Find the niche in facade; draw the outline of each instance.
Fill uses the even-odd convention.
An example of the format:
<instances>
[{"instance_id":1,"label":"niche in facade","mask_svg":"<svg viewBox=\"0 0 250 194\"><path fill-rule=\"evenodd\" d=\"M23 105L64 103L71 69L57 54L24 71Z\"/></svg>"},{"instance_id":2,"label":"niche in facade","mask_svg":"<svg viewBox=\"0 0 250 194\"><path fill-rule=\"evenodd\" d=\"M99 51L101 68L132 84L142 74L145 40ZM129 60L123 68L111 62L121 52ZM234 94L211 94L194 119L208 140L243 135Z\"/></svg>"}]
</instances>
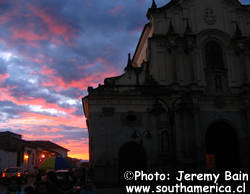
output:
<instances>
[{"instance_id":1,"label":"niche in facade","mask_svg":"<svg viewBox=\"0 0 250 194\"><path fill-rule=\"evenodd\" d=\"M103 117L104 116L109 117L114 115L114 113L115 109L112 107L106 107L102 108Z\"/></svg>"},{"instance_id":2,"label":"niche in facade","mask_svg":"<svg viewBox=\"0 0 250 194\"><path fill-rule=\"evenodd\" d=\"M126 126L140 126L141 124L141 115L138 113L131 111L126 112L128 113L122 113L121 118L122 124Z\"/></svg>"},{"instance_id":3,"label":"niche in facade","mask_svg":"<svg viewBox=\"0 0 250 194\"><path fill-rule=\"evenodd\" d=\"M225 67L225 63L223 51L221 45L214 40L210 40L212 41L207 42L204 49L205 61L206 68L205 69L207 88L208 92L213 93L220 93L225 92L228 87L227 80L227 72Z\"/></svg>"}]
</instances>

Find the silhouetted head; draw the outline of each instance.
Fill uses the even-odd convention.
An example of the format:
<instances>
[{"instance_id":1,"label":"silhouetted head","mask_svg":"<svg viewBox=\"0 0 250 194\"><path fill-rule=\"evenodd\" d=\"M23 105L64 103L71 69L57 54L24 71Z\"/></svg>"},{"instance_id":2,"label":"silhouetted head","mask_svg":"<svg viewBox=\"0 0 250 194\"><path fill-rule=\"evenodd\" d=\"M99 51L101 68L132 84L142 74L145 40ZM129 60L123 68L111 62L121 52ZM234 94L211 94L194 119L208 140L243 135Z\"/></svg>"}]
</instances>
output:
<instances>
[{"instance_id":1,"label":"silhouetted head","mask_svg":"<svg viewBox=\"0 0 250 194\"><path fill-rule=\"evenodd\" d=\"M50 181L55 182L57 179L54 171L51 171L47 173L47 180Z\"/></svg>"},{"instance_id":2,"label":"silhouetted head","mask_svg":"<svg viewBox=\"0 0 250 194\"><path fill-rule=\"evenodd\" d=\"M24 192L25 190L25 194L33 194L34 192L34 188L31 186L27 186L26 188L25 186Z\"/></svg>"},{"instance_id":3,"label":"silhouetted head","mask_svg":"<svg viewBox=\"0 0 250 194\"><path fill-rule=\"evenodd\" d=\"M35 192L37 194L47 194L47 187L46 182L39 182L39 184L37 184Z\"/></svg>"}]
</instances>

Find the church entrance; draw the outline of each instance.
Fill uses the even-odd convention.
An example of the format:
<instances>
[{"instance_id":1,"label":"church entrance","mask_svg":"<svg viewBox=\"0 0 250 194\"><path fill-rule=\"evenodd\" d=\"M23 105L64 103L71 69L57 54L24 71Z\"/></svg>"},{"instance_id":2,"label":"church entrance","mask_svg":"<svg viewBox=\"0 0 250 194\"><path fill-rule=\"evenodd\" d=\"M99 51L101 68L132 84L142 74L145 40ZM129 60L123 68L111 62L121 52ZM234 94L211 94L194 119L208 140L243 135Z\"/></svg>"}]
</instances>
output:
<instances>
[{"instance_id":1,"label":"church entrance","mask_svg":"<svg viewBox=\"0 0 250 194\"><path fill-rule=\"evenodd\" d=\"M119 154L119 175L120 183L124 183L125 179L124 178L124 172L128 171L143 170L145 171L146 169L146 154L144 149L143 146L135 142L127 142L129 143L125 143L120 149Z\"/></svg>"},{"instance_id":2,"label":"church entrance","mask_svg":"<svg viewBox=\"0 0 250 194\"><path fill-rule=\"evenodd\" d=\"M221 170L230 170L237 169L239 166L239 157L238 148L237 135L234 130L231 126L224 122L218 122L209 127L206 133L206 164L208 169Z\"/></svg>"}]
</instances>

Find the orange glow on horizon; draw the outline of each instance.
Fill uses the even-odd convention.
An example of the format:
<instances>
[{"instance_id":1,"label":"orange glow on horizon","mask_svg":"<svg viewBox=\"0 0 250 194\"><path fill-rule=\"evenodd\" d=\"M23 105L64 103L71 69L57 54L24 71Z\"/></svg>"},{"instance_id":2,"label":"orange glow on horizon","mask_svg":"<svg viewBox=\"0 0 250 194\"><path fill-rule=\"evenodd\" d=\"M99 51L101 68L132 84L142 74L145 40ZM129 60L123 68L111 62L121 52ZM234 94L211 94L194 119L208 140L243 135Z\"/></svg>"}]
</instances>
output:
<instances>
[{"instance_id":1,"label":"orange glow on horizon","mask_svg":"<svg viewBox=\"0 0 250 194\"><path fill-rule=\"evenodd\" d=\"M68 152L68 156L74 158L82 159L85 160L89 160L89 149L88 142L85 141L87 140L65 140L67 141L57 142L57 143L62 146L70 150L70 152Z\"/></svg>"},{"instance_id":2,"label":"orange glow on horizon","mask_svg":"<svg viewBox=\"0 0 250 194\"><path fill-rule=\"evenodd\" d=\"M85 160L89 160L89 154L87 153L85 154L68 154L68 157L79 159Z\"/></svg>"},{"instance_id":3,"label":"orange glow on horizon","mask_svg":"<svg viewBox=\"0 0 250 194\"><path fill-rule=\"evenodd\" d=\"M54 141L54 138L62 139L64 137L61 135L52 135L54 136L46 135L38 135L40 136L29 134L22 134L24 139L31 140L42 140L40 139L51 141L65 148L71 150L68 152L68 156L74 158L85 160L89 160L89 150L88 141L87 139L75 140L74 140ZM45 159L43 157L44 154L42 154L40 155L41 159Z\"/></svg>"}]
</instances>

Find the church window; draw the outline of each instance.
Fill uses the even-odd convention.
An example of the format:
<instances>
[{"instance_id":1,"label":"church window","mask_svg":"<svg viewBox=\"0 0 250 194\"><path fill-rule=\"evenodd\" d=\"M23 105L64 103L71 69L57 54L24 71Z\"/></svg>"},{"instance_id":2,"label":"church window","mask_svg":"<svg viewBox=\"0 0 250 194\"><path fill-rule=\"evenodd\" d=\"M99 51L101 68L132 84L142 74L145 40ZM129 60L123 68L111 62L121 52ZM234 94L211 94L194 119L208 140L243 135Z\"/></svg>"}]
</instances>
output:
<instances>
[{"instance_id":1,"label":"church window","mask_svg":"<svg viewBox=\"0 0 250 194\"><path fill-rule=\"evenodd\" d=\"M211 41L207 43L205 47L205 51L206 65L208 68L219 69L217 68L222 68L224 67L223 56L223 52L221 46L215 41Z\"/></svg>"},{"instance_id":2,"label":"church window","mask_svg":"<svg viewBox=\"0 0 250 194\"><path fill-rule=\"evenodd\" d=\"M220 92L223 91L222 82L222 76L218 74L216 74L215 77L215 84L216 92Z\"/></svg>"},{"instance_id":3,"label":"church window","mask_svg":"<svg viewBox=\"0 0 250 194\"><path fill-rule=\"evenodd\" d=\"M132 122L137 120L137 119L136 115L132 114L130 114L126 116L126 118L127 120Z\"/></svg>"},{"instance_id":4,"label":"church window","mask_svg":"<svg viewBox=\"0 0 250 194\"><path fill-rule=\"evenodd\" d=\"M204 54L206 69L205 67L207 84L207 89L209 92L213 92L218 93L225 92L227 87L227 72L225 67L225 63L223 54L223 50L219 43L215 42L217 41L212 40L212 41L207 42L204 49Z\"/></svg>"}]
</instances>

